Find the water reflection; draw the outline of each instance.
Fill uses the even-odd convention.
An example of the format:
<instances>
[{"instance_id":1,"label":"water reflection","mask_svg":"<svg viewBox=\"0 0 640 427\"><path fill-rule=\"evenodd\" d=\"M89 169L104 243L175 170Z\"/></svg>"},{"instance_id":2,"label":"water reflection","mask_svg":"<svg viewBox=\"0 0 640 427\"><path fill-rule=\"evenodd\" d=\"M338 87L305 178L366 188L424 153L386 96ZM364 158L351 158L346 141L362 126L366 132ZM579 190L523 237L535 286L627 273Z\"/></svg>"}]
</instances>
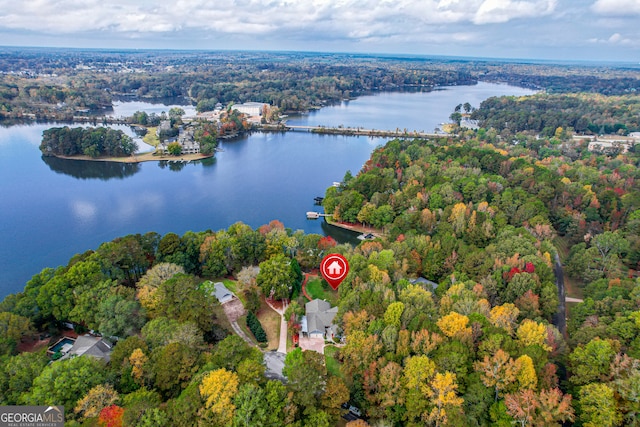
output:
<instances>
[{"instance_id":1,"label":"water reflection","mask_svg":"<svg viewBox=\"0 0 640 427\"><path fill-rule=\"evenodd\" d=\"M348 243L353 245L357 245L362 242L357 238L360 233L355 232L331 225L322 219L320 219L321 223L321 227L323 232L327 235L333 237L337 242L342 243Z\"/></svg>"},{"instance_id":2,"label":"water reflection","mask_svg":"<svg viewBox=\"0 0 640 427\"><path fill-rule=\"evenodd\" d=\"M46 156L42 156L42 160L48 165L51 170L57 173L71 176L80 179L97 179L106 181L114 178L123 179L132 176L141 170L141 165L137 163L124 163L63 159L55 157Z\"/></svg>"},{"instance_id":3,"label":"water reflection","mask_svg":"<svg viewBox=\"0 0 640 427\"><path fill-rule=\"evenodd\" d=\"M188 165L193 165L200 164L205 167L209 167L214 165L216 161L215 156L210 158L206 158L199 160L192 161L174 160L164 160L158 161L158 166L162 169L168 168L169 170L174 172L178 172L184 169Z\"/></svg>"}]
</instances>

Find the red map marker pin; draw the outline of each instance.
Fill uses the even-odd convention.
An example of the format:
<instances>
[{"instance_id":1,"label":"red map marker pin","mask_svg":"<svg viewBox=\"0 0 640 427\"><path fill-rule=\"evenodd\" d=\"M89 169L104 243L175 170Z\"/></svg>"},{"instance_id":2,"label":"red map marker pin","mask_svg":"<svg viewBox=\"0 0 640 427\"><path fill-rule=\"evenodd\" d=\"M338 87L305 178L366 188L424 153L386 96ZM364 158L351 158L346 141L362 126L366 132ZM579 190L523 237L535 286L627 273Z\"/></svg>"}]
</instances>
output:
<instances>
[{"instance_id":1,"label":"red map marker pin","mask_svg":"<svg viewBox=\"0 0 640 427\"><path fill-rule=\"evenodd\" d=\"M324 278L335 291L347 275L349 271L349 266L345 257L339 254L329 254L323 258L320 267L321 273Z\"/></svg>"}]
</instances>

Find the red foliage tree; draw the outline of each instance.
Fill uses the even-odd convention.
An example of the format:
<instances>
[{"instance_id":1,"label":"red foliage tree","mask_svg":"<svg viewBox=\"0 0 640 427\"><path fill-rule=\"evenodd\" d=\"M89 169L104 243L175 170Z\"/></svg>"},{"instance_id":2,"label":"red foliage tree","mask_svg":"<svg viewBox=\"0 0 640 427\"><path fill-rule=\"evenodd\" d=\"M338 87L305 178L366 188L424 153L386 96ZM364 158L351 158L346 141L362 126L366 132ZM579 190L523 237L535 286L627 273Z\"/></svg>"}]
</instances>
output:
<instances>
[{"instance_id":1,"label":"red foliage tree","mask_svg":"<svg viewBox=\"0 0 640 427\"><path fill-rule=\"evenodd\" d=\"M326 237L321 238L318 243L318 248L322 250L327 250L327 249L335 247L337 244L336 240L334 239L330 236L326 236Z\"/></svg>"},{"instance_id":2,"label":"red foliage tree","mask_svg":"<svg viewBox=\"0 0 640 427\"><path fill-rule=\"evenodd\" d=\"M99 425L102 427L123 427L123 421L124 409L116 405L112 405L103 409L100 413L98 420Z\"/></svg>"}]
</instances>

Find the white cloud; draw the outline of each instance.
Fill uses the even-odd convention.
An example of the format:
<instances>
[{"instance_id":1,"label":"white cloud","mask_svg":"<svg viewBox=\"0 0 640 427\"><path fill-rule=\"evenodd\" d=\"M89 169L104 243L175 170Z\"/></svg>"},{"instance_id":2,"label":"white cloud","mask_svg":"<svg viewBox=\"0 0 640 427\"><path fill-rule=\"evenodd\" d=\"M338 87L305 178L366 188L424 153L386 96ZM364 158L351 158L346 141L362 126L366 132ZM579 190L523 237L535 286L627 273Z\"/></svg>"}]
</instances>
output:
<instances>
[{"instance_id":1,"label":"white cloud","mask_svg":"<svg viewBox=\"0 0 640 427\"><path fill-rule=\"evenodd\" d=\"M495 0L485 0L477 11L475 16L473 22L477 24L498 23L503 23L518 18L530 18L549 15L555 11L557 0L527 1Z\"/></svg>"},{"instance_id":2,"label":"white cloud","mask_svg":"<svg viewBox=\"0 0 640 427\"><path fill-rule=\"evenodd\" d=\"M441 25L455 23L502 23L519 18L530 18L549 15L556 8L556 0L398 0L394 1L364 0L282 0L239 0L228 2L213 2L201 0L180 0L174 3L120 0L38 0L23 2L0 0L0 27L56 34L69 34L95 31L121 33L169 33L196 29L224 34L261 35L278 35L288 32L330 33L353 39L365 38L378 35L420 32L422 25Z\"/></svg>"},{"instance_id":3,"label":"white cloud","mask_svg":"<svg viewBox=\"0 0 640 427\"><path fill-rule=\"evenodd\" d=\"M614 33L609 37L605 39L593 38L589 39L589 42L596 43L612 45L627 46L631 47L640 45L640 43L630 38L626 37L619 33Z\"/></svg>"},{"instance_id":4,"label":"white cloud","mask_svg":"<svg viewBox=\"0 0 640 427\"><path fill-rule=\"evenodd\" d=\"M605 15L617 16L640 15L640 0L597 0L591 7L595 13Z\"/></svg>"}]
</instances>

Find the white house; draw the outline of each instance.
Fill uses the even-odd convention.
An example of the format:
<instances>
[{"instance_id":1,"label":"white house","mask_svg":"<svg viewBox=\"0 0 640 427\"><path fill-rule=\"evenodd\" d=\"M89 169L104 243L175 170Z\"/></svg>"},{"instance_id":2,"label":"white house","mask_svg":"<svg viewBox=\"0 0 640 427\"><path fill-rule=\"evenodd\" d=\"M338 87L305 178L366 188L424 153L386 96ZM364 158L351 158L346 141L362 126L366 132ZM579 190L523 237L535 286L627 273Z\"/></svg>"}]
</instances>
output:
<instances>
[{"instance_id":1,"label":"white house","mask_svg":"<svg viewBox=\"0 0 640 427\"><path fill-rule=\"evenodd\" d=\"M255 102L248 102L241 104L233 104L232 109L237 110L241 113L246 114L250 116L258 116L262 115L262 110L265 103Z\"/></svg>"}]
</instances>

